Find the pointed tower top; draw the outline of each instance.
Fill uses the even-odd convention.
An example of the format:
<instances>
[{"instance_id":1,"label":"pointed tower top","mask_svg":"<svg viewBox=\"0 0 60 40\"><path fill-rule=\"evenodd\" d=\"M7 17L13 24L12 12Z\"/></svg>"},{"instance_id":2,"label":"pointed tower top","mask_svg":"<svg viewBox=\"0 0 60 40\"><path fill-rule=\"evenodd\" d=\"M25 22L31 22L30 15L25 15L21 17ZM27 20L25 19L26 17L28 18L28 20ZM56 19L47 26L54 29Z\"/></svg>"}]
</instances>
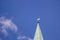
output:
<instances>
[{"instance_id":1,"label":"pointed tower top","mask_svg":"<svg viewBox=\"0 0 60 40\"><path fill-rule=\"evenodd\" d=\"M37 23L41 22L40 21L40 18L37 18Z\"/></svg>"},{"instance_id":2,"label":"pointed tower top","mask_svg":"<svg viewBox=\"0 0 60 40\"><path fill-rule=\"evenodd\" d=\"M41 31L39 23L40 22L40 18L38 18L37 21L37 26L34 37L34 40L43 40L42 32Z\"/></svg>"}]
</instances>

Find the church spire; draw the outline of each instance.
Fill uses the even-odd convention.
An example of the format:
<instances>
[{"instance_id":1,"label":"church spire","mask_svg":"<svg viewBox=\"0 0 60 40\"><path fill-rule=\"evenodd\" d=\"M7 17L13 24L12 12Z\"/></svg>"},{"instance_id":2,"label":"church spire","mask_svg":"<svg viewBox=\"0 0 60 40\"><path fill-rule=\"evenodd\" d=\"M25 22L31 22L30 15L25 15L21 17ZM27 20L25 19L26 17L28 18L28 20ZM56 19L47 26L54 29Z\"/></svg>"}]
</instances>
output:
<instances>
[{"instance_id":1,"label":"church spire","mask_svg":"<svg viewBox=\"0 0 60 40\"><path fill-rule=\"evenodd\" d=\"M40 18L38 18L37 21L37 26L34 38L34 40L43 40L42 34L39 23L40 22Z\"/></svg>"}]
</instances>

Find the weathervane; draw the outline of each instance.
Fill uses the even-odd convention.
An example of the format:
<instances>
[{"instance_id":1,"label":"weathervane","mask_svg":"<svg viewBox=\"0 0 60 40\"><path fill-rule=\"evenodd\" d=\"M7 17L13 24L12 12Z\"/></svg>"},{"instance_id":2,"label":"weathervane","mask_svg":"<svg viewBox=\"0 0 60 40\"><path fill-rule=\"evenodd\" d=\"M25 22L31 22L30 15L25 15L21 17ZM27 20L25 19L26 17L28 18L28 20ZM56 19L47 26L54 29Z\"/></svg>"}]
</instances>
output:
<instances>
[{"instance_id":1,"label":"weathervane","mask_svg":"<svg viewBox=\"0 0 60 40\"><path fill-rule=\"evenodd\" d=\"M37 18L37 23L41 22L40 21L40 18Z\"/></svg>"}]
</instances>

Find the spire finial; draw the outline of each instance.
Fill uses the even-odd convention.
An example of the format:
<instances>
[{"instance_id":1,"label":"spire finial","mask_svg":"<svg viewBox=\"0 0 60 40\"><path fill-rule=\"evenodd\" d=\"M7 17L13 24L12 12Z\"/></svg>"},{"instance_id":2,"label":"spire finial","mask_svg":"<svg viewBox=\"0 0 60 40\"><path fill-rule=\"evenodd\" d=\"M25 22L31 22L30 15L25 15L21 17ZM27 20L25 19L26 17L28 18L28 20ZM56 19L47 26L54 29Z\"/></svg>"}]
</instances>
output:
<instances>
[{"instance_id":1,"label":"spire finial","mask_svg":"<svg viewBox=\"0 0 60 40\"><path fill-rule=\"evenodd\" d=\"M40 21L40 18L37 18L37 23L41 22Z\"/></svg>"}]
</instances>

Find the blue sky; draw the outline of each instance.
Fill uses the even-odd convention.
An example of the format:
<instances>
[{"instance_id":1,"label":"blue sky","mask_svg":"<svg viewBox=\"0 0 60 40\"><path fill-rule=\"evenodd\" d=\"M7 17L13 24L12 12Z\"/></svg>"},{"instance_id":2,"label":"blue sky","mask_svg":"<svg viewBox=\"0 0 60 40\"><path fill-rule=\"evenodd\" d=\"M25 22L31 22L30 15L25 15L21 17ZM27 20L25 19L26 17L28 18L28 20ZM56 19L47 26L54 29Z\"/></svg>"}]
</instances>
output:
<instances>
[{"instance_id":1,"label":"blue sky","mask_svg":"<svg viewBox=\"0 0 60 40\"><path fill-rule=\"evenodd\" d=\"M37 20L36 20L39 16L41 18L40 23L41 28L44 39L45 40L60 40L60 0L0 0L0 16L3 16L7 19L13 20L12 21L16 26L17 24L18 31L19 33L17 34L21 33L19 34L25 35L31 38L34 38L34 34L36 29ZM14 38L14 37L15 36L11 37ZM13 33L12 32L12 34L13 34ZM12 39L11 38L11 40L12 40Z\"/></svg>"}]
</instances>

